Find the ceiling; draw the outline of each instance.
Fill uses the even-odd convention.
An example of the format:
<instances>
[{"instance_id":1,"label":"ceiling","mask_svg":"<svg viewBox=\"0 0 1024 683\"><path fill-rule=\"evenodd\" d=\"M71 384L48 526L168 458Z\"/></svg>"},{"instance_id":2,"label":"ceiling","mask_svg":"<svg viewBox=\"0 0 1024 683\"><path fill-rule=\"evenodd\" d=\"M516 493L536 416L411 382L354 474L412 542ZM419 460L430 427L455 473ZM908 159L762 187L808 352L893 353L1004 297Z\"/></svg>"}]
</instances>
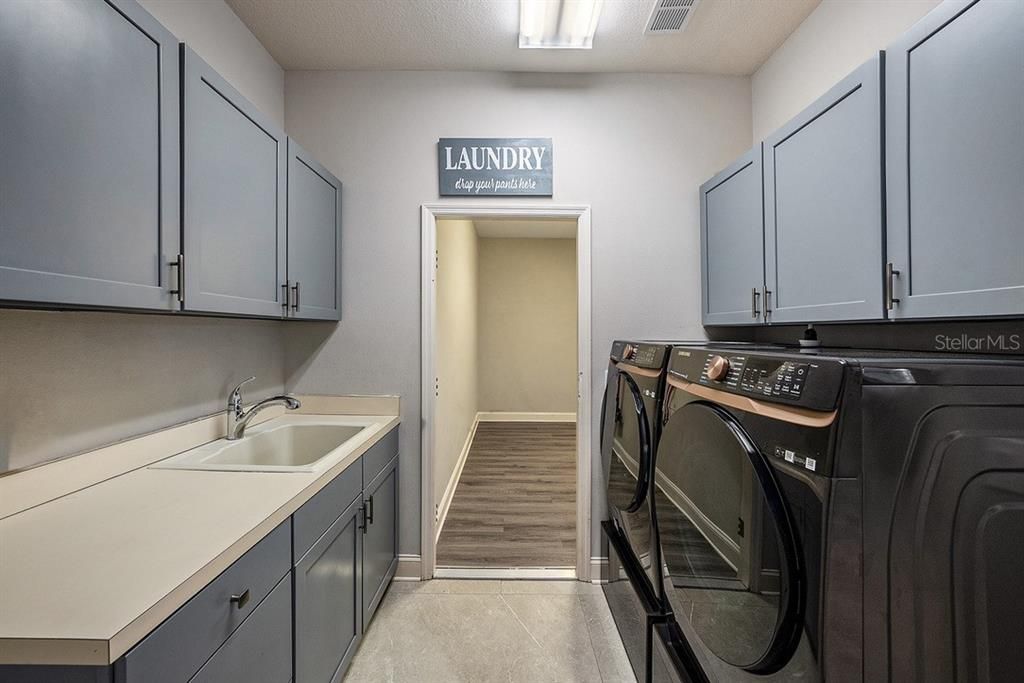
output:
<instances>
[{"instance_id":1,"label":"ceiling","mask_svg":"<svg viewBox=\"0 0 1024 683\"><path fill-rule=\"evenodd\" d=\"M574 239L576 234L577 223L575 219L565 220L552 220L482 219L474 219L473 221L477 234L480 238L536 238L559 239Z\"/></svg>"},{"instance_id":2,"label":"ceiling","mask_svg":"<svg viewBox=\"0 0 1024 683\"><path fill-rule=\"evenodd\" d=\"M675 72L736 75L752 74L818 4L821 0L702 0L683 32L649 37L643 33L655 0L605 0L592 50L522 50L517 47L519 0L226 0L285 70L453 70L568 72Z\"/></svg>"}]
</instances>

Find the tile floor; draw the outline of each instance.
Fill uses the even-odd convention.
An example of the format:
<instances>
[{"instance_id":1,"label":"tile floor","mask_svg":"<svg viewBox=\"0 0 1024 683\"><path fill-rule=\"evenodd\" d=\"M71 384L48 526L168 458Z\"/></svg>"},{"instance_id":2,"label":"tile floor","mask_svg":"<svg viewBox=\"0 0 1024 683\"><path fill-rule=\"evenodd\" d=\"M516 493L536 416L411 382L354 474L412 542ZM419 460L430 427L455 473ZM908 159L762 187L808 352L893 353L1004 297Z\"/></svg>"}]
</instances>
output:
<instances>
[{"instance_id":1,"label":"tile floor","mask_svg":"<svg viewBox=\"0 0 1024 683\"><path fill-rule=\"evenodd\" d=\"M427 582L393 582L354 657L345 683L381 682L396 683L482 683L492 681L511 683L634 683L634 677L600 586L570 581L435 580Z\"/></svg>"}]
</instances>

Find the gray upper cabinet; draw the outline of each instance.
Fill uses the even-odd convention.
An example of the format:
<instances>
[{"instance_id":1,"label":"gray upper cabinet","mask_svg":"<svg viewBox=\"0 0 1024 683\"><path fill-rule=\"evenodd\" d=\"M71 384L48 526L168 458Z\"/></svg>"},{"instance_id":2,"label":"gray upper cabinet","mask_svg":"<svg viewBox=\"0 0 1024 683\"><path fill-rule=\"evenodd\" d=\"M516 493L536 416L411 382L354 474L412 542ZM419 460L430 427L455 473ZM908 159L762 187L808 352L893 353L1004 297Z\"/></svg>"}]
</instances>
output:
<instances>
[{"instance_id":1,"label":"gray upper cabinet","mask_svg":"<svg viewBox=\"0 0 1024 683\"><path fill-rule=\"evenodd\" d=\"M947 0L916 24L886 51L886 158L888 260L896 274L890 279L894 301L888 315L895 318L1024 314L1024 122L1024 2L989 0L978 2Z\"/></svg>"},{"instance_id":2,"label":"gray upper cabinet","mask_svg":"<svg viewBox=\"0 0 1024 683\"><path fill-rule=\"evenodd\" d=\"M286 138L283 132L187 47L183 47L183 189L184 309L192 311L275 317L284 315L286 273L286 209L285 205L286 161Z\"/></svg>"},{"instance_id":3,"label":"gray upper cabinet","mask_svg":"<svg viewBox=\"0 0 1024 683\"><path fill-rule=\"evenodd\" d=\"M288 317L302 319L340 320L341 311L340 301L341 255L341 198L342 190L340 181L290 138L288 144L288 211L287 272L290 287Z\"/></svg>"},{"instance_id":4,"label":"gray upper cabinet","mask_svg":"<svg viewBox=\"0 0 1024 683\"><path fill-rule=\"evenodd\" d=\"M0 300L37 303L167 310L179 308L172 290L176 276L168 264L179 251L179 60L177 39L132 0L81 2L73 0L5 0L0 3L0 128L4 135L0 160Z\"/></svg>"},{"instance_id":5,"label":"gray upper cabinet","mask_svg":"<svg viewBox=\"0 0 1024 683\"><path fill-rule=\"evenodd\" d=\"M761 301L764 278L764 221L762 187L762 147L758 145L700 187L702 299L702 322L706 325L754 324L762 321Z\"/></svg>"},{"instance_id":6,"label":"gray upper cabinet","mask_svg":"<svg viewBox=\"0 0 1024 683\"><path fill-rule=\"evenodd\" d=\"M764 142L765 234L766 285L765 306L768 322L809 322L879 319L883 317L883 245L881 55L858 68Z\"/></svg>"}]
</instances>

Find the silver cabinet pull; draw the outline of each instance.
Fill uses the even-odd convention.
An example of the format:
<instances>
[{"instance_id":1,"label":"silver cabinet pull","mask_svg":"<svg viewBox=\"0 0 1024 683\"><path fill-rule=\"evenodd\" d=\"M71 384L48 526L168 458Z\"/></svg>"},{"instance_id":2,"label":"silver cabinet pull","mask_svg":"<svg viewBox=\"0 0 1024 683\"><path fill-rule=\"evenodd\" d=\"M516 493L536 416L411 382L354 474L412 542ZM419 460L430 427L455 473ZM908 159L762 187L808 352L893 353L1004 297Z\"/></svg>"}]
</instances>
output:
<instances>
[{"instance_id":1,"label":"silver cabinet pull","mask_svg":"<svg viewBox=\"0 0 1024 683\"><path fill-rule=\"evenodd\" d=\"M300 296L300 284L297 280L292 287L292 291L294 292L294 300L292 304L292 309L297 312L299 310L300 302L299 304Z\"/></svg>"},{"instance_id":2,"label":"silver cabinet pull","mask_svg":"<svg viewBox=\"0 0 1024 683\"><path fill-rule=\"evenodd\" d=\"M230 596L230 603L234 605L238 609L243 609L250 599L250 589L246 589L240 594L234 594Z\"/></svg>"},{"instance_id":3,"label":"silver cabinet pull","mask_svg":"<svg viewBox=\"0 0 1024 683\"><path fill-rule=\"evenodd\" d=\"M885 268L885 304L887 312L893 310L895 306L899 304L900 300L894 296L895 279L899 277L900 271L894 269L892 262L887 262Z\"/></svg>"},{"instance_id":4,"label":"silver cabinet pull","mask_svg":"<svg viewBox=\"0 0 1024 683\"><path fill-rule=\"evenodd\" d=\"M751 310L752 318L756 319L760 316L760 311L758 307L758 303L760 295L760 293L756 287L752 289Z\"/></svg>"},{"instance_id":5,"label":"silver cabinet pull","mask_svg":"<svg viewBox=\"0 0 1024 683\"><path fill-rule=\"evenodd\" d=\"M765 289L764 293L765 299L764 298L765 317L766 319L770 316L772 311L771 306L771 302L772 290Z\"/></svg>"},{"instance_id":6,"label":"silver cabinet pull","mask_svg":"<svg viewBox=\"0 0 1024 683\"><path fill-rule=\"evenodd\" d=\"M287 280L281 285L282 291L282 307L284 310L283 315L287 316L290 305L290 297L291 289L289 280Z\"/></svg>"},{"instance_id":7,"label":"silver cabinet pull","mask_svg":"<svg viewBox=\"0 0 1024 683\"><path fill-rule=\"evenodd\" d=\"M177 254L174 261L170 261L168 265L176 269L176 279L175 283L176 289L170 289L169 293L176 296L180 304L184 302L184 254Z\"/></svg>"}]
</instances>

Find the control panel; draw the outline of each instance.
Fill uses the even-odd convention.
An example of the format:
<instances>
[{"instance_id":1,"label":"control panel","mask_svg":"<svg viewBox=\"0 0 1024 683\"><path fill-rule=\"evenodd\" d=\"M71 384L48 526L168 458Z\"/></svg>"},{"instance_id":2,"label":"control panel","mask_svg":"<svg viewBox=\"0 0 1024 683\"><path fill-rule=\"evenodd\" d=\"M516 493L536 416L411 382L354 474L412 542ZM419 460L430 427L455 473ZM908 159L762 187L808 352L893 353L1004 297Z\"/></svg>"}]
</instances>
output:
<instances>
[{"instance_id":1,"label":"control panel","mask_svg":"<svg viewBox=\"0 0 1024 683\"><path fill-rule=\"evenodd\" d=\"M766 396L782 396L794 398L800 398L811 364L791 361L768 361L762 358L755 358L749 360L743 369L740 379L740 387L746 391L753 392Z\"/></svg>"},{"instance_id":2,"label":"control panel","mask_svg":"<svg viewBox=\"0 0 1024 683\"><path fill-rule=\"evenodd\" d=\"M624 362L640 367L660 370L664 367L665 359L668 349L667 345L661 344L638 342L617 341L613 343L611 356L612 360Z\"/></svg>"},{"instance_id":3,"label":"control panel","mask_svg":"<svg viewBox=\"0 0 1024 683\"><path fill-rule=\"evenodd\" d=\"M691 382L765 401L794 404L814 410L831 410L835 408L842 382L845 362L837 358L800 357L798 352L752 353L695 347L674 347L669 363L669 374Z\"/></svg>"}]
</instances>

